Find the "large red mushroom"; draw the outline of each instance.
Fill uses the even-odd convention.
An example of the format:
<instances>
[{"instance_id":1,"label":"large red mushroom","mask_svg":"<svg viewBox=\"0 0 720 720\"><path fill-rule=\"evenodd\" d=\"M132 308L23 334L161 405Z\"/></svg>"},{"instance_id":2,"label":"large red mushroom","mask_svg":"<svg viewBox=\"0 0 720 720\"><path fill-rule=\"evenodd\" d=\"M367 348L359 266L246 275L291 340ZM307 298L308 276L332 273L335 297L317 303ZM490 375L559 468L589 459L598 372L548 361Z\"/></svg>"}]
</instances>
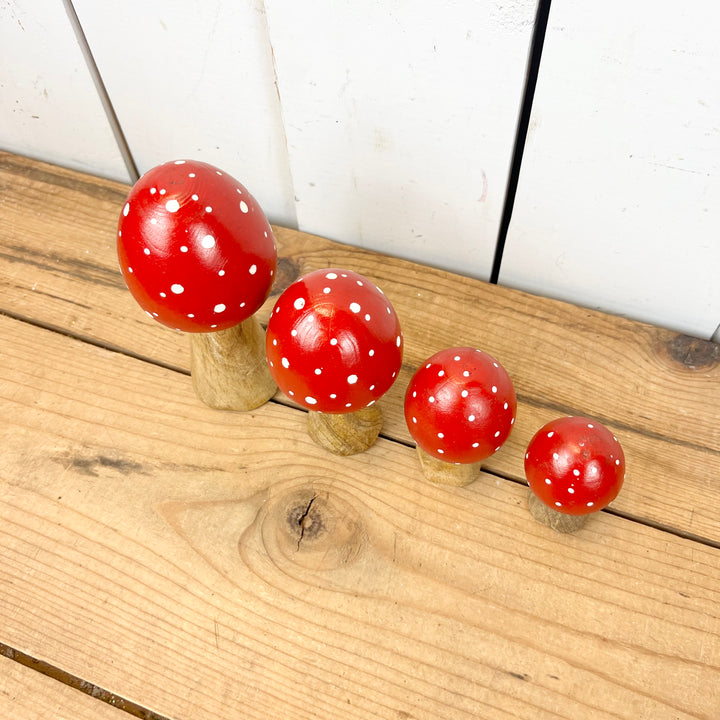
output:
<instances>
[{"instance_id":1,"label":"large red mushroom","mask_svg":"<svg viewBox=\"0 0 720 720\"><path fill-rule=\"evenodd\" d=\"M179 160L160 165L145 173L132 187L120 214L117 239L117 252L122 273L129 290L148 316L169 327L190 333L192 358L191 371L193 385L199 397L210 406L223 409L250 410L262 404L274 394L276 387L267 369L264 352L264 331L254 315L269 295L276 269L277 253L271 228L257 201L242 184L225 172L207 163L189 160Z\"/></svg>"},{"instance_id":2,"label":"large red mushroom","mask_svg":"<svg viewBox=\"0 0 720 720\"><path fill-rule=\"evenodd\" d=\"M500 449L508 437L514 424L517 404L513 384L506 370L489 354L473 347L455 347L442 350L431 357L415 372L406 391L404 408L406 423L416 445L424 475L429 481L458 486L467 485L478 477L482 462Z\"/></svg>"},{"instance_id":3,"label":"large red mushroom","mask_svg":"<svg viewBox=\"0 0 720 720\"><path fill-rule=\"evenodd\" d=\"M623 484L625 472L625 459L621 445L611 431L595 420L586 417L570 416L556 419L543 426L530 440L525 458L525 471L530 489L528 504L534 519L560 532L573 532L581 527L589 515L603 509L615 499Z\"/></svg>"},{"instance_id":4,"label":"large red mushroom","mask_svg":"<svg viewBox=\"0 0 720 720\"><path fill-rule=\"evenodd\" d=\"M352 271L335 268L327 268L308 273L291 284L278 298L268 323L266 349L270 370L277 384L286 395L308 410L308 431L314 441L336 454L347 455L367 450L377 438L382 424L382 413L376 403L394 383L400 369L403 350L403 338L396 313L386 296L372 281Z\"/></svg>"}]
</instances>

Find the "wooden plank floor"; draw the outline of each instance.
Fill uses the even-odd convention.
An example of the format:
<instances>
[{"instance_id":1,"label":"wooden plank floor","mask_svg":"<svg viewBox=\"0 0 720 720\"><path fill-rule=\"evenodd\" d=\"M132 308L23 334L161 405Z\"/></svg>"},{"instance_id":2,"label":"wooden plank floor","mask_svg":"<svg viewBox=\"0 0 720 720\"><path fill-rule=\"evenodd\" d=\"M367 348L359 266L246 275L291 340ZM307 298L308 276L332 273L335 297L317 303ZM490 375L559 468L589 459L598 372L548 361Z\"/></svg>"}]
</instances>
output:
<instances>
[{"instance_id":1,"label":"wooden plank floor","mask_svg":"<svg viewBox=\"0 0 720 720\"><path fill-rule=\"evenodd\" d=\"M279 228L280 288L305 270L332 265L354 269L376 280L393 302L403 323L407 348L402 376L384 402L385 436L364 455L338 460L312 445L304 432L304 413L280 398L249 414L223 413L202 406L189 388L186 338L146 319L124 288L114 258L115 223L127 187L8 155L0 155L0 436L4 462L0 474L0 642L59 670L55 677L77 677L151 716L171 718L700 718L716 720L720 715L720 358L716 346L655 328L478 282ZM514 379L520 401L517 426L480 481L464 489L435 487L422 480L400 411L404 383L423 358L450 344L474 344L499 357ZM576 536L560 536L534 523L527 513L522 475L523 447L542 421L570 412L588 413L608 423L626 448L627 484L610 511L600 513ZM65 691L59 679L39 678L38 718ZM0 688L8 716L35 717L8 680ZM311 531L301 534L297 520L313 501ZM86 698L116 716L123 712Z\"/></svg>"}]
</instances>

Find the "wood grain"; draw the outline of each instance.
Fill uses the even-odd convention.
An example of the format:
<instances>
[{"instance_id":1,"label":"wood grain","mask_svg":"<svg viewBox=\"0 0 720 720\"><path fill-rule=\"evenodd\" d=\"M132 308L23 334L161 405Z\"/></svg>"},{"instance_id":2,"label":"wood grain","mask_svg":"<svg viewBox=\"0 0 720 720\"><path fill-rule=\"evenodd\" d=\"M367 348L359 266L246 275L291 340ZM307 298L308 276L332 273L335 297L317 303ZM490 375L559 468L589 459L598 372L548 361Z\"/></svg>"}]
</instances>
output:
<instances>
[{"instance_id":1,"label":"wood grain","mask_svg":"<svg viewBox=\"0 0 720 720\"><path fill-rule=\"evenodd\" d=\"M7 318L0 318L0 436L4 451L0 482L0 623L3 641L168 717L263 718L528 718L669 718L714 720L720 712L720 551L601 512L573 537L558 535L529 519L523 486L488 475L467 488L446 488L423 481L413 449L382 438L364 454L340 459L313 445L304 429L304 413L272 402L251 413L216 412L197 401L184 375Z\"/></svg>"},{"instance_id":2,"label":"wood grain","mask_svg":"<svg viewBox=\"0 0 720 720\"><path fill-rule=\"evenodd\" d=\"M401 261L282 228L275 228L280 254L277 286L259 316L265 319L278 293L301 273L329 265L345 266L371 277L388 294L401 319L405 337L405 363L396 384L382 401L385 436L410 444L402 412L403 393L413 369L441 347L466 344L481 347L500 360L512 376L519 398L518 421L507 445L485 464L488 470L522 481L524 448L536 430L552 418L566 414L588 414L607 424L623 443L628 463L627 481L613 508L634 517L719 542L720 470L720 350L717 345L656 328ZM115 260L115 226L128 187L0 153L0 310L185 371L190 367L188 339L149 320L124 288Z\"/></svg>"},{"instance_id":3,"label":"wood grain","mask_svg":"<svg viewBox=\"0 0 720 720\"><path fill-rule=\"evenodd\" d=\"M0 655L0 712L4 717L16 720L46 720L50 717L54 720L128 720L129 716L121 710L92 697L80 691Z\"/></svg>"}]
</instances>

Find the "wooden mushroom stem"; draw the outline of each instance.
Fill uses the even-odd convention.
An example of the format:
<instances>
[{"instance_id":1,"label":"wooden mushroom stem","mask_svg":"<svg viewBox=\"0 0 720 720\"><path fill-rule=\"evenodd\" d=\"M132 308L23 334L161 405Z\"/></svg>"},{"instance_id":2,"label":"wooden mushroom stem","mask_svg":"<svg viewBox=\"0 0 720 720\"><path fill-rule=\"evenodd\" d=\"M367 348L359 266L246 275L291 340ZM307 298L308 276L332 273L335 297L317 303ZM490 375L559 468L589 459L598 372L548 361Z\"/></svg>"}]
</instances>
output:
<instances>
[{"instance_id":1,"label":"wooden mushroom stem","mask_svg":"<svg viewBox=\"0 0 720 720\"><path fill-rule=\"evenodd\" d=\"M373 445L379 434L383 422L381 409L376 404L350 413L340 414L322 413L315 411L309 411L307 421L308 433L314 442L335 454L345 456L363 452Z\"/></svg>"},{"instance_id":2,"label":"wooden mushroom stem","mask_svg":"<svg viewBox=\"0 0 720 720\"><path fill-rule=\"evenodd\" d=\"M571 533L580 529L585 523L587 519L588 515L573 515L559 512L549 507L543 502L530 490L528 492L528 506L531 514L535 520L547 526L560 533Z\"/></svg>"},{"instance_id":3,"label":"wooden mushroom stem","mask_svg":"<svg viewBox=\"0 0 720 720\"><path fill-rule=\"evenodd\" d=\"M467 485L479 478L481 462L458 464L440 460L427 453L418 445L417 450L424 477L431 482L459 487Z\"/></svg>"},{"instance_id":4,"label":"wooden mushroom stem","mask_svg":"<svg viewBox=\"0 0 720 720\"><path fill-rule=\"evenodd\" d=\"M277 388L270 374L265 355L265 332L254 315L230 329L206 333L191 333L191 371L193 386L200 399L213 408L226 410L247 411L259 407L274 395Z\"/></svg>"}]
</instances>

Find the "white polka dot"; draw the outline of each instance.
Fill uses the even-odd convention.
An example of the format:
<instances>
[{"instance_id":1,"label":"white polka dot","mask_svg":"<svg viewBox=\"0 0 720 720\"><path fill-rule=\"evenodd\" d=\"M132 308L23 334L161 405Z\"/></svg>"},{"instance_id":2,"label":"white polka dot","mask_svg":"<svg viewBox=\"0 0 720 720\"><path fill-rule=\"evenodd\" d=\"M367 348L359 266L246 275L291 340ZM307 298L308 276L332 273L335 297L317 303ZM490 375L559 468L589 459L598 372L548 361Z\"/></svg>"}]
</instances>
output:
<instances>
[{"instance_id":1,"label":"white polka dot","mask_svg":"<svg viewBox=\"0 0 720 720\"><path fill-rule=\"evenodd\" d=\"M352 405L352 403L350 402L346 403L345 406L346 408L350 408Z\"/></svg>"},{"instance_id":2,"label":"white polka dot","mask_svg":"<svg viewBox=\"0 0 720 720\"><path fill-rule=\"evenodd\" d=\"M472 414L468 416L468 420L471 422L475 421L475 416L476 415Z\"/></svg>"},{"instance_id":3,"label":"white polka dot","mask_svg":"<svg viewBox=\"0 0 720 720\"><path fill-rule=\"evenodd\" d=\"M492 386L491 390L493 394L494 393L497 393L498 389L497 386Z\"/></svg>"},{"instance_id":4,"label":"white polka dot","mask_svg":"<svg viewBox=\"0 0 720 720\"><path fill-rule=\"evenodd\" d=\"M225 270L220 270L218 273L219 277L220 275L221 277L225 275Z\"/></svg>"},{"instance_id":5,"label":"white polka dot","mask_svg":"<svg viewBox=\"0 0 720 720\"><path fill-rule=\"evenodd\" d=\"M324 294L328 294L331 292L331 288L330 287L326 287L322 289Z\"/></svg>"},{"instance_id":6,"label":"white polka dot","mask_svg":"<svg viewBox=\"0 0 720 720\"><path fill-rule=\"evenodd\" d=\"M330 272L325 275L326 278L332 280L337 279L337 274L333 272Z\"/></svg>"},{"instance_id":7,"label":"white polka dot","mask_svg":"<svg viewBox=\"0 0 720 720\"><path fill-rule=\"evenodd\" d=\"M291 331L291 336L296 337L298 333L296 329L293 328Z\"/></svg>"},{"instance_id":8,"label":"white polka dot","mask_svg":"<svg viewBox=\"0 0 720 720\"><path fill-rule=\"evenodd\" d=\"M206 205L205 210L207 213L211 213L212 212L212 208L211 206L207 206Z\"/></svg>"},{"instance_id":9,"label":"white polka dot","mask_svg":"<svg viewBox=\"0 0 720 720\"><path fill-rule=\"evenodd\" d=\"M338 340L336 338L332 338L331 340L330 338L330 345L335 346L338 344Z\"/></svg>"},{"instance_id":10,"label":"white polka dot","mask_svg":"<svg viewBox=\"0 0 720 720\"><path fill-rule=\"evenodd\" d=\"M363 285L362 281L358 280L356 281L357 285L362 287Z\"/></svg>"},{"instance_id":11,"label":"white polka dot","mask_svg":"<svg viewBox=\"0 0 720 720\"><path fill-rule=\"evenodd\" d=\"M442 449L437 449L437 452L440 454L444 454L444 450Z\"/></svg>"},{"instance_id":12,"label":"white polka dot","mask_svg":"<svg viewBox=\"0 0 720 720\"><path fill-rule=\"evenodd\" d=\"M243 302L241 303L240 303L239 307L241 308L245 307L246 303L247 302Z\"/></svg>"},{"instance_id":13,"label":"white polka dot","mask_svg":"<svg viewBox=\"0 0 720 720\"><path fill-rule=\"evenodd\" d=\"M573 471L573 475L576 477L579 477L580 475L580 471L578 469L574 469Z\"/></svg>"},{"instance_id":14,"label":"white polka dot","mask_svg":"<svg viewBox=\"0 0 720 720\"><path fill-rule=\"evenodd\" d=\"M199 198L200 197L196 194L193 194L191 197L192 200L197 201Z\"/></svg>"},{"instance_id":15,"label":"white polka dot","mask_svg":"<svg viewBox=\"0 0 720 720\"><path fill-rule=\"evenodd\" d=\"M507 410L509 406L507 402L505 402L503 408L505 410Z\"/></svg>"},{"instance_id":16,"label":"white polka dot","mask_svg":"<svg viewBox=\"0 0 720 720\"><path fill-rule=\"evenodd\" d=\"M620 461L621 460L617 459L615 461L616 466L619 466L620 465Z\"/></svg>"},{"instance_id":17,"label":"white polka dot","mask_svg":"<svg viewBox=\"0 0 720 720\"><path fill-rule=\"evenodd\" d=\"M511 417L510 424L513 425L514 425L515 420L514 416L512 419Z\"/></svg>"},{"instance_id":18,"label":"white polka dot","mask_svg":"<svg viewBox=\"0 0 720 720\"><path fill-rule=\"evenodd\" d=\"M591 429L595 428L594 427L594 425L592 424L588 424L587 427Z\"/></svg>"},{"instance_id":19,"label":"white polka dot","mask_svg":"<svg viewBox=\"0 0 720 720\"><path fill-rule=\"evenodd\" d=\"M470 372L466 370L462 372L464 377L469 377L470 373Z\"/></svg>"},{"instance_id":20,"label":"white polka dot","mask_svg":"<svg viewBox=\"0 0 720 720\"><path fill-rule=\"evenodd\" d=\"M395 339L395 346L396 344L399 348L402 343L402 338L398 335Z\"/></svg>"},{"instance_id":21,"label":"white polka dot","mask_svg":"<svg viewBox=\"0 0 720 720\"><path fill-rule=\"evenodd\" d=\"M429 396L428 400L430 403L434 403L435 401L435 397L431 395L432 396Z\"/></svg>"},{"instance_id":22,"label":"white polka dot","mask_svg":"<svg viewBox=\"0 0 720 720\"><path fill-rule=\"evenodd\" d=\"M245 201L241 201L239 205L242 212L244 213L248 213L249 209L247 204Z\"/></svg>"},{"instance_id":23,"label":"white polka dot","mask_svg":"<svg viewBox=\"0 0 720 720\"><path fill-rule=\"evenodd\" d=\"M551 431L547 433L547 437L550 438L552 438L554 434L554 431Z\"/></svg>"},{"instance_id":24,"label":"white polka dot","mask_svg":"<svg viewBox=\"0 0 720 720\"><path fill-rule=\"evenodd\" d=\"M322 373L322 369L320 368L316 368L314 371L315 374L317 375L321 375Z\"/></svg>"},{"instance_id":25,"label":"white polka dot","mask_svg":"<svg viewBox=\"0 0 720 720\"><path fill-rule=\"evenodd\" d=\"M129 267L127 268L129 273L132 274L133 272L133 271L132 267Z\"/></svg>"},{"instance_id":26,"label":"white polka dot","mask_svg":"<svg viewBox=\"0 0 720 720\"><path fill-rule=\"evenodd\" d=\"M157 189L153 187L153 188L150 189L150 193L154 195L155 194L157 193Z\"/></svg>"},{"instance_id":27,"label":"white polka dot","mask_svg":"<svg viewBox=\"0 0 720 720\"><path fill-rule=\"evenodd\" d=\"M336 399L337 395L335 393L331 393L329 397L332 399Z\"/></svg>"},{"instance_id":28,"label":"white polka dot","mask_svg":"<svg viewBox=\"0 0 720 720\"><path fill-rule=\"evenodd\" d=\"M418 422L416 417L414 415L412 418L412 422L416 424L418 423L416 422Z\"/></svg>"},{"instance_id":29,"label":"white polka dot","mask_svg":"<svg viewBox=\"0 0 720 720\"><path fill-rule=\"evenodd\" d=\"M553 455L552 454L554 460L560 459L559 458L559 454L556 452L554 452Z\"/></svg>"},{"instance_id":30,"label":"white polka dot","mask_svg":"<svg viewBox=\"0 0 720 720\"><path fill-rule=\"evenodd\" d=\"M431 365L429 362L425 367L425 369L429 369L431 366Z\"/></svg>"},{"instance_id":31,"label":"white polka dot","mask_svg":"<svg viewBox=\"0 0 720 720\"><path fill-rule=\"evenodd\" d=\"M364 318L366 321L370 321L371 317L369 314L365 314Z\"/></svg>"},{"instance_id":32,"label":"white polka dot","mask_svg":"<svg viewBox=\"0 0 720 720\"><path fill-rule=\"evenodd\" d=\"M254 265L251 265L249 269L249 273L252 275L256 274L257 270L257 265L253 264Z\"/></svg>"},{"instance_id":33,"label":"white polka dot","mask_svg":"<svg viewBox=\"0 0 720 720\"><path fill-rule=\"evenodd\" d=\"M472 447L475 448L479 447L479 442L476 442L472 444Z\"/></svg>"},{"instance_id":34,"label":"white polka dot","mask_svg":"<svg viewBox=\"0 0 720 720\"><path fill-rule=\"evenodd\" d=\"M284 368L289 368L289 362L287 358L286 357L282 357L284 358L281 358L281 363Z\"/></svg>"},{"instance_id":35,"label":"white polka dot","mask_svg":"<svg viewBox=\"0 0 720 720\"><path fill-rule=\"evenodd\" d=\"M358 375L352 374L347 377L347 382L352 385L356 383L358 379Z\"/></svg>"},{"instance_id":36,"label":"white polka dot","mask_svg":"<svg viewBox=\"0 0 720 720\"><path fill-rule=\"evenodd\" d=\"M455 357L454 355L454 360L457 361L458 361L462 358L458 355L456 355Z\"/></svg>"},{"instance_id":37,"label":"white polka dot","mask_svg":"<svg viewBox=\"0 0 720 720\"><path fill-rule=\"evenodd\" d=\"M148 316L152 318L153 316L153 314L148 311L145 311L145 312Z\"/></svg>"},{"instance_id":38,"label":"white polka dot","mask_svg":"<svg viewBox=\"0 0 720 720\"><path fill-rule=\"evenodd\" d=\"M495 439L496 438L500 436L500 431L496 431L494 435Z\"/></svg>"},{"instance_id":39,"label":"white polka dot","mask_svg":"<svg viewBox=\"0 0 720 720\"><path fill-rule=\"evenodd\" d=\"M184 245L180 247L180 251L184 253L188 252L188 247Z\"/></svg>"},{"instance_id":40,"label":"white polka dot","mask_svg":"<svg viewBox=\"0 0 720 720\"><path fill-rule=\"evenodd\" d=\"M438 377L443 377L445 374L444 370L440 370L438 373Z\"/></svg>"},{"instance_id":41,"label":"white polka dot","mask_svg":"<svg viewBox=\"0 0 720 720\"><path fill-rule=\"evenodd\" d=\"M128 213L129 213L130 207L129 203L126 203L123 209L123 216L127 217Z\"/></svg>"},{"instance_id":42,"label":"white polka dot","mask_svg":"<svg viewBox=\"0 0 720 720\"><path fill-rule=\"evenodd\" d=\"M167 189L161 189L160 191L160 195L165 195L167 191L165 190Z\"/></svg>"},{"instance_id":43,"label":"white polka dot","mask_svg":"<svg viewBox=\"0 0 720 720\"><path fill-rule=\"evenodd\" d=\"M188 177L192 178L196 177L196 174L194 173L189 173Z\"/></svg>"},{"instance_id":44,"label":"white polka dot","mask_svg":"<svg viewBox=\"0 0 720 720\"><path fill-rule=\"evenodd\" d=\"M444 433L440 432L438 434L437 432L437 437L441 439L445 438L444 437Z\"/></svg>"},{"instance_id":45,"label":"white polka dot","mask_svg":"<svg viewBox=\"0 0 720 720\"><path fill-rule=\"evenodd\" d=\"M190 313L186 316L189 318L193 318L196 316L192 313Z\"/></svg>"},{"instance_id":46,"label":"white polka dot","mask_svg":"<svg viewBox=\"0 0 720 720\"><path fill-rule=\"evenodd\" d=\"M374 356L375 352L375 350L374 349L370 349L368 353L369 356L372 357Z\"/></svg>"},{"instance_id":47,"label":"white polka dot","mask_svg":"<svg viewBox=\"0 0 720 720\"><path fill-rule=\"evenodd\" d=\"M594 502L590 501L591 502L587 502L587 507L592 507L594 506Z\"/></svg>"},{"instance_id":48,"label":"white polka dot","mask_svg":"<svg viewBox=\"0 0 720 720\"><path fill-rule=\"evenodd\" d=\"M145 255L150 255L150 250L148 248L144 248L143 252L144 252Z\"/></svg>"},{"instance_id":49,"label":"white polka dot","mask_svg":"<svg viewBox=\"0 0 720 720\"><path fill-rule=\"evenodd\" d=\"M174 164L179 165L185 164L185 160L178 160L174 161Z\"/></svg>"},{"instance_id":50,"label":"white polka dot","mask_svg":"<svg viewBox=\"0 0 720 720\"><path fill-rule=\"evenodd\" d=\"M294 305L295 309L299 310L303 309L305 305L305 301L304 298L298 298L294 301Z\"/></svg>"},{"instance_id":51,"label":"white polka dot","mask_svg":"<svg viewBox=\"0 0 720 720\"><path fill-rule=\"evenodd\" d=\"M570 487L567 490L569 494L574 494L575 491L574 488Z\"/></svg>"},{"instance_id":52,"label":"white polka dot","mask_svg":"<svg viewBox=\"0 0 720 720\"><path fill-rule=\"evenodd\" d=\"M167 201L165 206L167 211L173 213L177 212L179 210L180 206L178 201L174 199Z\"/></svg>"},{"instance_id":53,"label":"white polka dot","mask_svg":"<svg viewBox=\"0 0 720 720\"><path fill-rule=\"evenodd\" d=\"M225 304L219 303L221 304L216 304L214 307L214 311L215 313L219 313L223 312L226 308Z\"/></svg>"},{"instance_id":54,"label":"white polka dot","mask_svg":"<svg viewBox=\"0 0 720 720\"><path fill-rule=\"evenodd\" d=\"M273 338L272 342L273 346L277 346L278 345L278 341L277 338Z\"/></svg>"},{"instance_id":55,"label":"white polka dot","mask_svg":"<svg viewBox=\"0 0 720 720\"><path fill-rule=\"evenodd\" d=\"M184 292L184 287L180 284L173 284L171 287L171 291L176 294L180 294Z\"/></svg>"},{"instance_id":56,"label":"white polka dot","mask_svg":"<svg viewBox=\"0 0 720 720\"><path fill-rule=\"evenodd\" d=\"M350 309L353 313L357 313L361 310L361 306L358 303L354 302L350 304Z\"/></svg>"},{"instance_id":57,"label":"white polka dot","mask_svg":"<svg viewBox=\"0 0 720 720\"><path fill-rule=\"evenodd\" d=\"M550 478L545 478L545 482L547 485L551 485L551 481Z\"/></svg>"},{"instance_id":58,"label":"white polka dot","mask_svg":"<svg viewBox=\"0 0 720 720\"><path fill-rule=\"evenodd\" d=\"M160 297L164 298L167 297L166 293L162 292L159 293Z\"/></svg>"},{"instance_id":59,"label":"white polka dot","mask_svg":"<svg viewBox=\"0 0 720 720\"><path fill-rule=\"evenodd\" d=\"M310 396L306 396L305 399L306 402L313 405L317 403L317 400L314 398Z\"/></svg>"},{"instance_id":60,"label":"white polka dot","mask_svg":"<svg viewBox=\"0 0 720 720\"><path fill-rule=\"evenodd\" d=\"M202 238L201 243L202 247L206 249L210 249L214 247L216 243L215 238L211 235L207 235Z\"/></svg>"},{"instance_id":61,"label":"white polka dot","mask_svg":"<svg viewBox=\"0 0 720 720\"><path fill-rule=\"evenodd\" d=\"M154 225L155 223L156 225L158 221L157 218L153 218L155 217L151 218L150 223Z\"/></svg>"},{"instance_id":62,"label":"white polka dot","mask_svg":"<svg viewBox=\"0 0 720 720\"><path fill-rule=\"evenodd\" d=\"M461 395L463 398L467 398L469 394L468 390L465 389L461 391Z\"/></svg>"},{"instance_id":63,"label":"white polka dot","mask_svg":"<svg viewBox=\"0 0 720 720\"><path fill-rule=\"evenodd\" d=\"M371 391L374 391L375 387L375 385L374 384L369 387L370 392Z\"/></svg>"},{"instance_id":64,"label":"white polka dot","mask_svg":"<svg viewBox=\"0 0 720 720\"><path fill-rule=\"evenodd\" d=\"M558 501L556 501L555 504L555 506L560 507L562 506L562 503Z\"/></svg>"}]
</instances>

